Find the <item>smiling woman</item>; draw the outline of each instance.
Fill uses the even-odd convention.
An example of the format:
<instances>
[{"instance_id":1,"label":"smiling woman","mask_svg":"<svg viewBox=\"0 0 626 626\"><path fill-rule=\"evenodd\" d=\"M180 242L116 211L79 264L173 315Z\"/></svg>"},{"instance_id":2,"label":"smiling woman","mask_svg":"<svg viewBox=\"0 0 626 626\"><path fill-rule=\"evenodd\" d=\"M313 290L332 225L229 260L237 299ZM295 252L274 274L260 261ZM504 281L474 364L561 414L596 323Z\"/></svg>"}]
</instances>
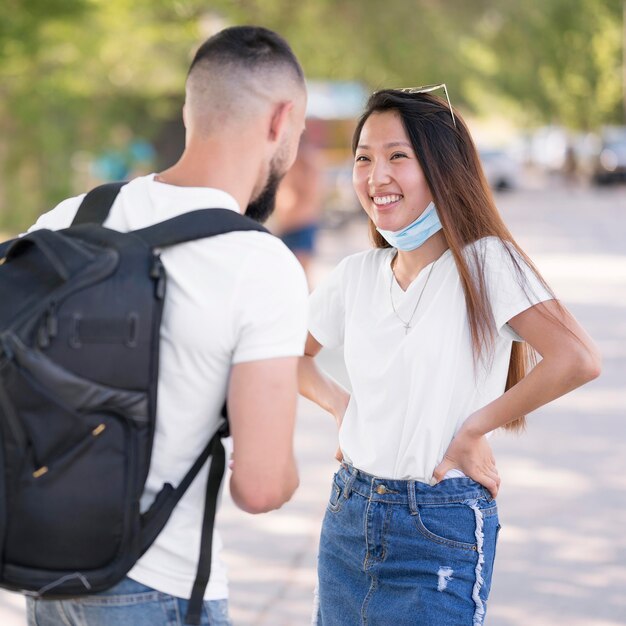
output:
<instances>
[{"instance_id":1,"label":"smiling woman","mask_svg":"<svg viewBox=\"0 0 626 626\"><path fill-rule=\"evenodd\" d=\"M382 90L372 95L354 133L354 187L369 220L374 249L345 258L311 297L308 342L299 372L301 393L330 412L339 424L342 466L335 475L320 541L318 566L319 600L314 623L330 626L370 623L433 626L480 626L485 618L500 523L495 498L501 483L486 435L497 428L521 429L526 414L599 375L599 357L592 340L564 308L508 231L496 208L465 122L446 102L428 93ZM314 359L322 347L342 346L352 389L351 395L317 367ZM531 371L528 355L533 348L544 358Z\"/></svg>"}]
</instances>

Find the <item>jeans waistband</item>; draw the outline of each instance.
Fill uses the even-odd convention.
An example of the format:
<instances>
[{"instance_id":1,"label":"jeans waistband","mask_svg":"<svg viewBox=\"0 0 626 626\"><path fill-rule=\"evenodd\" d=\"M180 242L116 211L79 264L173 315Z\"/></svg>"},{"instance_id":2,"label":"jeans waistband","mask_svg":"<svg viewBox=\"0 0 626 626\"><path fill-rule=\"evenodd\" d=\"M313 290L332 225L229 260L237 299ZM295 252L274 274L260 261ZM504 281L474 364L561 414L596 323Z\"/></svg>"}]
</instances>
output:
<instances>
[{"instance_id":1,"label":"jeans waistband","mask_svg":"<svg viewBox=\"0 0 626 626\"><path fill-rule=\"evenodd\" d=\"M336 482L346 498L354 492L373 501L384 502L391 504L408 505L412 510L419 504L465 503L472 500L485 499L489 501L493 500L488 490L472 479L467 477L446 479L435 485L431 485L415 480L408 480L380 478L364 472L350 465L342 464L336 476Z\"/></svg>"}]
</instances>

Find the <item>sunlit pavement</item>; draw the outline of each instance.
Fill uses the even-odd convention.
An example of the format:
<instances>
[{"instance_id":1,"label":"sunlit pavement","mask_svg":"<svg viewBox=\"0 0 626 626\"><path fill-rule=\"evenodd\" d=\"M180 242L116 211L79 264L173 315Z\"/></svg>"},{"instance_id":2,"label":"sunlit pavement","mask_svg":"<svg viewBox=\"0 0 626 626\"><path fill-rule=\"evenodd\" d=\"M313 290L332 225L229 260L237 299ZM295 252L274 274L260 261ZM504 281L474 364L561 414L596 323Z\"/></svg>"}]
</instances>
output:
<instances>
[{"instance_id":1,"label":"sunlit pavement","mask_svg":"<svg viewBox=\"0 0 626 626\"><path fill-rule=\"evenodd\" d=\"M492 439L503 483L499 503L502 527L487 621L490 626L611 626L626 625L626 315L626 186L599 191L582 187L571 189L532 189L497 196L497 202L511 230L570 309L598 342L605 358L602 377L532 416L527 434L520 437L498 434ZM315 574L315 558L319 529L335 465L336 435L332 420L309 402L301 401L296 442L302 482L295 498L279 512L253 517L236 510L226 495L219 516L231 578L231 614L237 626L298 626L310 623ZM341 257L368 246L363 222L355 219L340 231L323 233L315 277L318 281ZM0 594L0 625L24 626L22 600L18 595ZM345 381L340 352L332 352L320 356L327 368Z\"/></svg>"}]
</instances>

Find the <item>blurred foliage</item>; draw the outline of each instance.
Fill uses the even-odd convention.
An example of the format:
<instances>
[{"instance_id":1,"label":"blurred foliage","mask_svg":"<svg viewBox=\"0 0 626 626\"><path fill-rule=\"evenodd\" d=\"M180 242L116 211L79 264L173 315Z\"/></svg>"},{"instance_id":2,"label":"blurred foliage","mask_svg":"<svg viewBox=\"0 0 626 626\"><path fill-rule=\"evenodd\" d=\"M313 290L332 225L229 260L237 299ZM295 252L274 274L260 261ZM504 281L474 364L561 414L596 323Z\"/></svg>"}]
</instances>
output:
<instances>
[{"instance_id":1,"label":"blurred foliage","mask_svg":"<svg viewBox=\"0 0 626 626\"><path fill-rule=\"evenodd\" d=\"M146 139L154 138L163 122L177 117L182 101L184 78L195 45L226 24L258 23L277 30L290 41L310 78L361 80L371 87L410 86L446 81L454 104L478 114L503 113L523 124L561 123L573 129L588 129L622 121L622 2L618 0L446 0L314 0L44 0L4 0L0 5L0 227L21 228L56 201L77 191L85 181L76 177L77 161L83 162L115 145L121 126Z\"/></svg>"},{"instance_id":2,"label":"blurred foliage","mask_svg":"<svg viewBox=\"0 0 626 626\"><path fill-rule=\"evenodd\" d=\"M4 0L0 7L0 153L2 183L0 189L0 226L12 230L22 228L57 201L74 193L78 157L96 155L116 145L129 128L139 137L153 137L162 121L175 115L181 105L185 72L193 47L200 38L199 15L184 11L175 3L156 0Z\"/></svg>"},{"instance_id":3,"label":"blurred foliage","mask_svg":"<svg viewBox=\"0 0 626 626\"><path fill-rule=\"evenodd\" d=\"M555 123L579 130L590 130L611 122L619 123L623 120L622 101L622 0L530 0L522 3L515 0L500 0L495 8L488 8L474 25L472 37L464 43L463 52L474 68L473 75L468 77L466 82L493 89L509 101L526 123Z\"/></svg>"}]
</instances>

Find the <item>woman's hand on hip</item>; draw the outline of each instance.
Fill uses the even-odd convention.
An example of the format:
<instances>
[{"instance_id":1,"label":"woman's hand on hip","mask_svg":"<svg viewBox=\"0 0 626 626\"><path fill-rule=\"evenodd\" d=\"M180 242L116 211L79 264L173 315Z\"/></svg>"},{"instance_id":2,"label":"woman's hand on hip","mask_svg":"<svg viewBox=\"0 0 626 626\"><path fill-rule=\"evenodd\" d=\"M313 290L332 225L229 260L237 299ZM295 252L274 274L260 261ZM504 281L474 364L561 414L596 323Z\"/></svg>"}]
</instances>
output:
<instances>
[{"instance_id":1,"label":"woman's hand on hip","mask_svg":"<svg viewBox=\"0 0 626 626\"><path fill-rule=\"evenodd\" d=\"M437 482L441 481L450 469L459 469L466 475L485 487L491 493L492 497L496 498L500 485L500 480L491 448L484 435L475 435L462 428L451 442L441 462L436 468L433 475Z\"/></svg>"}]
</instances>

